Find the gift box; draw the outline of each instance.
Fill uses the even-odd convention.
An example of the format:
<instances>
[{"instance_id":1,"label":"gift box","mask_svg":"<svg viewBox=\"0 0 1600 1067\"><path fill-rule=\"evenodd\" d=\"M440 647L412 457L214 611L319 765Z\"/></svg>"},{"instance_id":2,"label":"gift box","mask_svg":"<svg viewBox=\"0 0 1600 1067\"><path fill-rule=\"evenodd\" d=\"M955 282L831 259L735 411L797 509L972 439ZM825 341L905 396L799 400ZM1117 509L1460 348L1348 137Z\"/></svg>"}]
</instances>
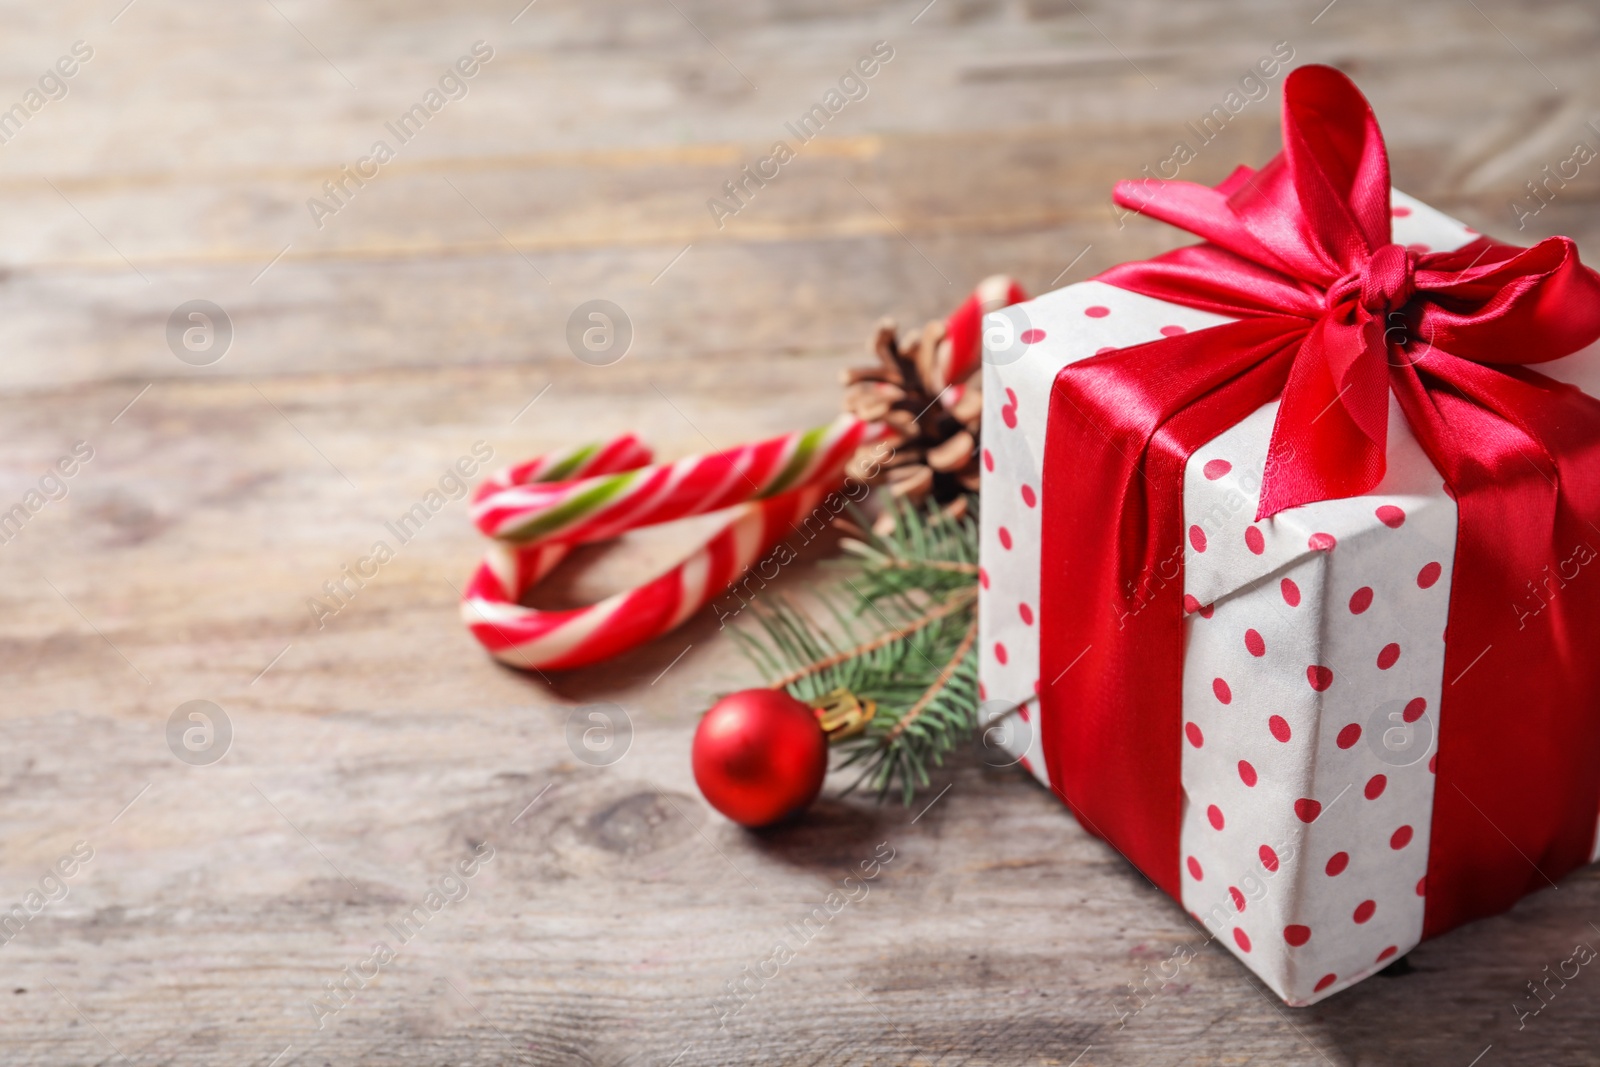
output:
<instances>
[{"instance_id":1,"label":"gift box","mask_svg":"<svg viewBox=\"0 0 1600 1067\"><path fill-rule=\"evenodd\" d=\"M1284 153L1258 172L1242 168L1218 187L1147 181L1118 185L1126 225L1174 222L1206 241L992 313L985 320L980 645L983 716L1021 763L1290 1004L1309 1005L1385 967L1424 939L1500 910L1595 858L1600 801L1600 568L1592 567L1600 533L1600 283L1563 238L1520 250L1490 240L1390 186L1383 143L1368 103L1341 73L1306 66L1284 84Z\"/></svg>"}]
</instances>

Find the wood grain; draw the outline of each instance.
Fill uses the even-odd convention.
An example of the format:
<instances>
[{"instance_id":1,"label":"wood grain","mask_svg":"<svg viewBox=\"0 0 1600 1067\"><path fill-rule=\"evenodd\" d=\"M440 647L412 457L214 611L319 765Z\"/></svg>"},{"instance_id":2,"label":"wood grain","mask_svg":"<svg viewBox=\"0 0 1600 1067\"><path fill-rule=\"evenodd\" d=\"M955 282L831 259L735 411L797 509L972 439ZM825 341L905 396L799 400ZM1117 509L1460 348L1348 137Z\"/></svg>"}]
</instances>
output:
<instances>
[{"instance_id":1,"label":"wood grain","mask_svg":"<svg viewBox=\"0 0 1600 1067\"><path fill-rule=\"evenodd\" d=\"M705 808L687 771L690 731L712 696L753 679L712 620L700 619L620 662L544 681L493 666L456 622L456 591L481 549L459 502L448 506L321 629L305 606L478 440L503 461L631 427L671 456L814 422L836 408L836 378L881 313L912 323L943 313L982 274L1005 269L1036 292L1182 241L1153 222L1116 226L1107 190L1155 161L1277 41L1356 74L1385 121L1398 184L1489 233L1530 241L1558 231L1600 250L1600 172L1588 167L1517 233L1510 203L1579 141L1600 145L1594 9L1575 3L1299 4L956 0L886 4L629 0L312 5L76 1L4 7L0 106L10 106L78 39L95 57L0 150L0 510L11 507L79 440L95 455L0 552L0 912L22 901L79 840L94 851L67 889L0 947L0 1047L6 1064L1080 1064L1572 1064L1600 1062L1600 980L1586 969L1520 1028L1513 1007L1580 942L1600 943L1600 874L1587 870L1505 914L1417 948L1405 966L1310 1009L1289 1011L1038 787L964 752L913 810L828 799L799 824L750 835ZM720 229L704 204L881 39L896 53L856 101ZM495 49L483 71L320 230L304 204L479 39ZM622 304L636 328L628 357L607 368L578 363L564 343L567 314L597 296ZM1276 150L1276 84L1184 171L1207 181ZM222 361L191 368L167 349L167 316L196 297L222 305L236 334ZM578 600L633 581L673 553L669 533L594 556L555 591ZM234 729L225 759L191 767L168 750L167 718L195 698L220 704ZM568 717L597 702L625 709L633 735L620 761L592 767L567 746ZM728 994L875 852L894 858L780 968ZM404 945L386 928L484 845L494 856ZM313 1004L383 940L397 953L347 1007L320 1018ZM1195 958L1136 1014L1130 987L1183 945ZM817 580L816 552L781 579L793 591Z\"/></svg>"}]
</instances>

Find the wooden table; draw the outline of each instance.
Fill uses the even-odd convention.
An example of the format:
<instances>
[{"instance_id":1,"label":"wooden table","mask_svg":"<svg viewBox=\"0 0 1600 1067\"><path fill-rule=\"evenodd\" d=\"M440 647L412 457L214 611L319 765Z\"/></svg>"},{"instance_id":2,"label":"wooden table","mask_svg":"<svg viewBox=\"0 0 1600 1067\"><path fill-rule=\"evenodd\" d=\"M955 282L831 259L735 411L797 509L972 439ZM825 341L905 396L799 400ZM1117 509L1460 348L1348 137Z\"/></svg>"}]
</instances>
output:
<instances>
[{"instance_id":1,"label":"wooden table","mask_svg":"<svg viewBox=\"0 0 1600 1067\"><path fill-rule=\"evenodd\" d=\"M1518 231L1509 203L1581 143L1600 145L1593 6L1479 1L1183 4L1074 0L734 3L669 0L357 4L74 1L5 5L0 107L25 106L0 154L1 512L21 502L78 442L93 453L0 549L4 748L0 750L0 906L28 917L0 948L6 1064L1079 1064L1571 1064L1600 1062L1600 977L1587 968L1520 1029L1514 1006L1580 942L1600 946L1600 877L1586 870L1502 916L1417 948L1405 975L1377 977L1312 1009L1289 1011L1031 781L963 755L913 809L824 800L804 822L760 835L739 831L700 802L686 760L692 727L713 696L756 677L708 619L615 663L544 682L492 665L457 622L456 593L481 548L457 500L402 546L386 530L480 440L500 462L633 427L671 456L813 423L836 409L836 375L883 312L910 324L943 313L983 274L1005 269L1040 291L1183 240L1152 221L1115 225L1108 186L1160 161L1277 41L1357 75L1385 120L1397 184L1490 233L1527 240L1569 232L1600 259L1599 168L1587 166ZM1183 171L1208 182L1276 150L1277 79ZM575 359L565 336L572 309L594 298L622 306L634 329L626 359L601 367ZM764 975L774 942L875 851L893 861L784 966ZM616 703L633 724L626 755L605 767L577 760L565 737L573 708ZM213 701L232 729L224 758L207 765L176 758L167 722L189 700ZM787 129L882 40L894 55L815 140L800 144ZM559 591L578 601L637 578L675 551L667 537L604 556ZM224 309L231 345L175 357L167 320L191 299ZM796 156L720 225L706 204L780 138ZM307 605L382 538L397 554L329 617ZM474 853L489 858L407 942L388 928ZM1129 987L1182 945L1196 958L1136 1015ZM492 54L432 112L425 96L479 40ZM28 112L26 93L82 40L64 95ZM421 101L427 121L403 143L386 127ZM326 992L332 983L377 971L347 1005ZM794 591L815 577L809 562L780 581ZM384 138L394 158L362 164Z\"/></svg>"}]
</instances>

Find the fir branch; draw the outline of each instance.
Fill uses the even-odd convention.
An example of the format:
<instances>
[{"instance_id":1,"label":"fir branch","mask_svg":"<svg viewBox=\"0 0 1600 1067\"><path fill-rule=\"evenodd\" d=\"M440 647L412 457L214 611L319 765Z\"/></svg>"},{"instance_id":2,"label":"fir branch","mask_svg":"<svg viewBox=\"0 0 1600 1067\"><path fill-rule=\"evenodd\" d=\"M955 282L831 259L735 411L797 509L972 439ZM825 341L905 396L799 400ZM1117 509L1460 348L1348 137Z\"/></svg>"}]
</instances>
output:
<instances>
[{"instance_id":1,"label":"fir branch","mask_svg":"<svg viewBox=\"0 0 1600 1067\"><path fill-rule=\"evenodd\" d=\"M894 502L894 532L846 544L854 559L838 585L818 591L816 597L830 621L825 624L780 597L753 610L756 627L736 627L733 632L757 667L800 700L815 701L841 687L878 708L865 732L840 743L840 767L860 767L860 774L846 792L869 784L882 798L894 790L908 804L948 753L972 735L977 725L977 667L974 649L977 626L977 523L975 514L956 520L934 505L922 511L906 502Z\"/></svg>"},{"instance_id":2,"label":"fir branch","mask_svg":"<svg viewBox=\"0 0 1600 1067\"><path fill-rule=\"evenodd\" d=\"M972 647L977 635L977 620L974 619L961 643L941 672L939 678L905 714L899 718L884 740L884 744L893 744L918 717L944 687L953 672Z\"/></svg>"},{"instance_id":3,"label":"fir branch","mask_svg":"<svg viewBox=\"0 0 1600 1067\"><path fill-rule=\"evenodd\" d=\"M945 603L924 613L908 624L850 648L833 653L797 668L768 686L773 689L783 689L808 676L877 650L896 641L902 640L908 635L970 605L977 595L975 590L959 593Z\"/></svg>"}]
</instances>

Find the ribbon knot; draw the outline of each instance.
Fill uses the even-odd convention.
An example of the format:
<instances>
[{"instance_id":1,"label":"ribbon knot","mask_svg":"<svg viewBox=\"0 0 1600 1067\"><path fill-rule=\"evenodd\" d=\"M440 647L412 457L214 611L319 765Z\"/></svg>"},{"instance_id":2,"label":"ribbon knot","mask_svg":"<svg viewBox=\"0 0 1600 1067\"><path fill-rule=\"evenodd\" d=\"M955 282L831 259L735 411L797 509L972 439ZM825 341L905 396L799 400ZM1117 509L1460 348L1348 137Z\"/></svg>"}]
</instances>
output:
<instances>
[{"instance_id":1,"label":"ribbon knot","mask_svg":"<svg viewBox=\"0 0 1600 1067\"><path fill-rule=\"evenodd\" d=\"M1400 245L1388 244L1377 248L1363 268L1349 271L1328 286L1324 302L1326 311L1335 312L1356 303L1373 317L1382 318L1403 308L1416 293L1415 275L1418 254Z\"/></svg>"},{"instance_id":2,"label":"ribbon knot","mask_svg":"<svg viewBox=\"0 0 1600 1067\"><path fill-rule=\"evenodd\" d=\"M1360 287L1360 299L1362 307L1375 315L1382 316L1402 309L1416 291L1415 278L1417 254L1400 245L1388 244L1377 249L1361 276Z\"/></svg>"}]
</instances>

